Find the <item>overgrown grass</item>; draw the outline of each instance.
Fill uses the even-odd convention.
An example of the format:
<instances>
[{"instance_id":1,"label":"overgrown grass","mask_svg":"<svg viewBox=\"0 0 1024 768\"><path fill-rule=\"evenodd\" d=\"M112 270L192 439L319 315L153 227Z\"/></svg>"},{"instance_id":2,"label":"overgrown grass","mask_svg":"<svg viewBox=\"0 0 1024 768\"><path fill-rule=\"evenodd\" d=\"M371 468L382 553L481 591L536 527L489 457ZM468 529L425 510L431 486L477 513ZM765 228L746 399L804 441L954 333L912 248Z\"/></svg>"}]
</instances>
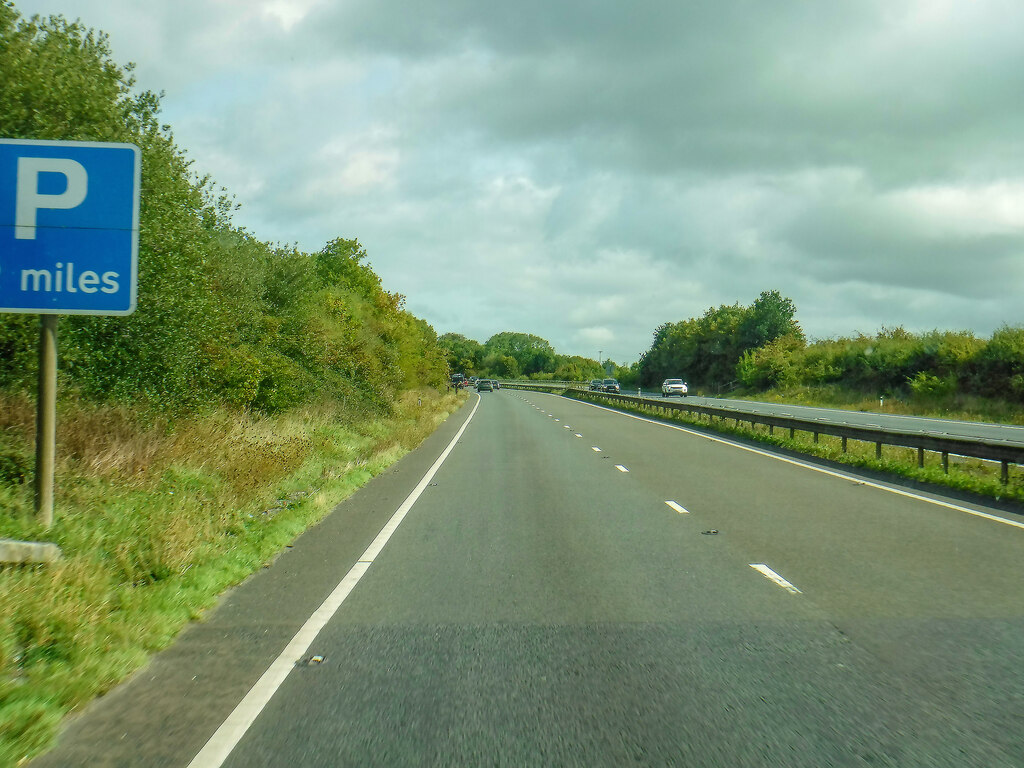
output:
<instances>
[{"instance_id":1,"label":"overgrown grass","mask_svg":"<svg viewBox=\"0 0 1024 768\"><path fill-rule=\"evenodd\" d=\"M849 410L972 421L1024 425L1024 410L1019 403L961 393L953 393L946 395L922 396L904 394L884 397L880 400L879 395L851 389L836 385L800 386L753 392L740 392L727 395L729 398L768 402L837 408Z\"/></svg>"},{"instance_id":2,"label":"overgrown grass","mask_svg":"<svg viewBox=\"0 0 1024 768\"><path fill-rule=\"evenodd\" d=\"M55 525L43 531L32 518L31 483L0 482L0 537L52 541L61 547L65 559L52 566L0 566L0 766L12 766L51 744L63 715L108 689L143 664L150 654L168 645L187 622L200 617L222 591L252 573L342 500L422 441L466 396L423 391L407 393L388 416L346 412L331 403L273 418L218 411L188 424L138 418L125 409L62 405L59 422ZM35 409L26 399L0 398L0 434L15 465L30 443Z\"/></svg>"},{"instance_id":3,"label":"overgrown grass","mask_svg":"<svg viewBox=\"0 0 1024 768\"><path fill-rule=\"evenodd\" d=\"M772 430L766 425L751 425L747 422L705 417L683 411L670 410L667 415L661 411L658 401L636 405L594 399L609 407L632 412L669 422L687 424L746 439L750 439L835 462L891 474L919 482L928 483L995 499L1024 503L1024 468L1011 466L1008 484L1004 485L1000 477L1001 468L998 463L950 455L948 474L942 469L940 455L927 452L924 467L917 467L917 449L884 446L882 459L875 458L875 443L852 440L847 440L847 451L843 451L841 438L823 435L814 443L812 432L797 432L791 439L785 429ZM566 396L584 400L590 399L586 393L566 392Z\"/></svg>"}]
</instances>

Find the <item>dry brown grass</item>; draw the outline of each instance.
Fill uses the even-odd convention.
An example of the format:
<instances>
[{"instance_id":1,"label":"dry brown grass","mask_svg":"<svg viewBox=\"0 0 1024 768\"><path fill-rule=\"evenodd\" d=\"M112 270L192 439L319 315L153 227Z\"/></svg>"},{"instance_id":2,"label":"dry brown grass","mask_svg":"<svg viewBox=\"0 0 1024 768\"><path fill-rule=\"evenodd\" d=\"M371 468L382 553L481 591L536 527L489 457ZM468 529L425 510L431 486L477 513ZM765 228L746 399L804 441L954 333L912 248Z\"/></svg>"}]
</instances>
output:
<instances>
[{"instance_id":1,"label":"dry brown grass","mask_svg":"<svg viewBox=\"0 0 1024 768\"><path fill-rule=\"evenodd\" d=\"M259 568L305 528L323 518L342 499L417 444L466 397L425 392L406 394L387 416L355 415L329 403L272 419L236 412L213 412L187 422L158 421L118 407L87 407L73 403L61 405L56 522L46 533L33 528L31 519L0 515L0 523L16 538L44 535L62 547L64 560L49 568L0 567L0 766L39 750L51 741L64 713L110 687L144 661L146 654L166 645L185 622L197 616L221 590ZM28 398L0 397L0 428L14 430L26 443L34 436L35 407Z\"/></svg>"}]
</instances>

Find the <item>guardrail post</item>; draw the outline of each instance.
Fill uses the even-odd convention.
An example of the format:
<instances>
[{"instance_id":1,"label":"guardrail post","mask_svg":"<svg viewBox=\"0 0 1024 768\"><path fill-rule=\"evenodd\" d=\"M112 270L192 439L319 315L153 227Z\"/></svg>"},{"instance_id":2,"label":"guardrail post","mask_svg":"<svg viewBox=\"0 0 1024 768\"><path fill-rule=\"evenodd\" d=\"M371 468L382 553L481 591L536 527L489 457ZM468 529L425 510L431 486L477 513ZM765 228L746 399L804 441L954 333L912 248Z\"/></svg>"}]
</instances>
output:
<instances>
[{"instance_id":1,"label":"guardrail post","mask_svg":"<svg viewBox=\"0 0 1024 768\"><path fill-rule=\"evenodd\" d=\"M795 429L794 427L790 427L789 432L789 437L791 440L795 438Z\"/></svg>"},{"instance_id":2,"label":"guardrail post","mask_svg":"<svg viewBox=\"0 0 1024 768\"><path fill-rule=\"evenodd\" d=\"M1007 485L1009 481L1009 466L1008 461L1001 461L1001 482L1003 485Z\"/></svg>"},{"instance_id":3,"label":"guardrail post","mask_svg":"<svg viewBox=\"0 0 1024 768\"><path fill-rule=\"evenodd\" d=\"M770 424L769 425L769 434L772 435L774 434L774 425Z\"/></svg>"},{"instance_id":4,"label":"guardrail post","mask_svg":"<svg viewBox=\"0 0 1024 768\"><path fill-rule=\"evenodd\" d=\"M844 436L841 438L841 442L842 452L845 453L847 452L847 438L848 437Z\"/></svg>"},{"instance_id":5,"label":"guardrail post","mask_svg":"<svg viewBox=\"0 0 1024 768\"><path fill-rule=\"evenodd\" d=\"M918 468L924 468L924 448L919 447L917 451L918 455Z\"/></svg>"},{"instance_id":6,"label":"guardrail post","mask_svg":"<svg viewBox=\"0 0 1024 768\"><path fill-rule=\"evenodd\" d=\"M943 451L941 455L942 465L944 473L948 474L949 470L949 456L948 452Z\"/></svg>"},{"instance_id":7,"label":"guardrail post","mask_svg":"<svg viewBox=\"0 0 1024 768\"><path fill-rule=\"evenodd\" d=\"M876 459L881 459L882 455L882 443L880 442L876 442Z\"/></svg>"},{"instance_id":8,"label":"guardrail post","mask_svg":"<svg viewBox=\"0 0 1024 768\"><path fill-rule=\"evenodd\" d=\"M813 434L813 441L816 445L819 441L819 434L816 430Z\"/></svg>"}]
</instances>

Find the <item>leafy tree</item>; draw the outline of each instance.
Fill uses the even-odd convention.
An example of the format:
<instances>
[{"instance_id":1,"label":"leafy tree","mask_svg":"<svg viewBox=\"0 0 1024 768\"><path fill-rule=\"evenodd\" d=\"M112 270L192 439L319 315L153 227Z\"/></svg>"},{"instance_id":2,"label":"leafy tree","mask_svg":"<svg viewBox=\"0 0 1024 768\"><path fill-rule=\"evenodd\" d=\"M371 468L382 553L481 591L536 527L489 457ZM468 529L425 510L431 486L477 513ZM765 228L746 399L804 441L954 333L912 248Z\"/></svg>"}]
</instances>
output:
<instances>
[{"instance_id":1,"label":"leafy tree","mask_svg":"<svg viewBox=\"0 0 1024 768\"><path fill-rule=\"evenodd\" d=\"M748 307L737 304L709 308L701 317L661 325L655 331L651 348L641 356L639 371L641 381L650 387L665 378L682 377L691 382L712 386L726 384L737 378L737 366L745 352L785 337L802 341L803 335L795 321L795 305L790 299L782 297L778 291L765 291Z\"/></svg>"},{"instance_id":2,"label":"leafy tree","mask_svg":"<svg viewBox=\"0 0 1024 768\"><path fill-rule=\"evenodd\" d=\"M197 177L167 127L159 123L160 97L149 91L134 94L130 68L113 63L106 36L59 17L22 19L9 1L0 3L0 135L17 138L132 142L142 151L138 309L129 318L76 316L61 318L61 377L84 397L146 404L179 411L218 403L273 412L319 398L339 397L387 409L399 388L443 383L448 368L434 330L404 309L404 297L384 290L359 241L337 238L313 255L265 243L232 224L233 201L207 177ZM0 314L0 387L27 389L35 368L35 317Z\"/></svg>"},{"instance_id":3,"label":"leafy tree","mask_svg":"<svg viewBox=\"0 0 1024 768\"><path fill-rule=\"evenodd\" d=\"M968 374L966 378L974 391L987 396L1004 397L1024 402L1024 327L1003 326L994 333L986 346L978 351L967 367Z\"/></svg>"},{"instance_id":4,"label":"leafy tree","mask_svg":"<svg viewBox=\"0 0 1024 768\"><path fill-rule=\"evenodd\" d=\"M518 362L521 372L525 375L553 371L556 354L548 341L531 334L506 331L496 334L487 340L484 345L485 350L488 354L495 353L512 357Z\"/></svg>"},{"instance_id":5,"label":"leafy tree","mask_svg":"<svg viewBox=\"0 0 1024 768\"><path fill-rule=\"evenodd\" d=\"M803 333L795 320L796 306L791 299L782 297L777 290L762 292L749 308L739 327L740 344L746 349L761 347L780 338L787 336L797 339L803 339Z\"/></svg>"},{"instance_id":6,"label":"leafy tree","mask_svg":"<svg viewBox=\"0 0 1024 768\"><path fill-rule=\"evenodd\" d=\"M600 378L604 376L604 370L598 361L580 356L566 356L558 355L555 362L554 379L566 381L585 381L595 378Z\"/></svg>"},{"instance_id":7,"label":"leafy tree","mask_svg":"<svg viewBox=\"0 0 1024 768\"><path fill-rule=\"evenodd\" d=\"M444 352L450 370L454 373L462 373L466 375L474 375L483 369L485 354L483 345L458 333L447 333L439 336L439 342Z\"/></svg>"},{"instance_id":8,"label":"leafy tree","mask_svg":"<svg viewBox=\"0 0 1024 768\"><path fill-rule=\"evenodd\" d=\"M777 338L758 348L745 350L737 366L737 377L745 387L763 389L788 386L797 382L799 378L795 354L804 348L803 338L794 333Z\"/></svg>"}]
</instances>

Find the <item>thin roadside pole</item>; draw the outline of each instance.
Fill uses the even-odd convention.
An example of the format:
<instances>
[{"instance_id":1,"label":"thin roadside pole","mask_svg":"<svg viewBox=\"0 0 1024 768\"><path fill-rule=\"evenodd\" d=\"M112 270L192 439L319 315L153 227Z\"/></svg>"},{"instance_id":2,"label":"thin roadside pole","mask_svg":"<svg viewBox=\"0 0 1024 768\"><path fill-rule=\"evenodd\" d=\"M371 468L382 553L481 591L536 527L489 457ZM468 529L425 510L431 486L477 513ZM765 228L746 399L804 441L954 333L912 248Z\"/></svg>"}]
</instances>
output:
<instances>
[{"instance_id":1,"label":"thin roadside pole","mask_svg":"<svg viewBox=\"0 0 1024 768\"><path fill-rule=\"evenodd\" d=\"M53 521L54 476L56 429L56 391L58 314L40 315L40 333L38 349L38 382L36 431L35 510L38 521L44 528L49 528Z\"/></svg>"}]
</instances>

